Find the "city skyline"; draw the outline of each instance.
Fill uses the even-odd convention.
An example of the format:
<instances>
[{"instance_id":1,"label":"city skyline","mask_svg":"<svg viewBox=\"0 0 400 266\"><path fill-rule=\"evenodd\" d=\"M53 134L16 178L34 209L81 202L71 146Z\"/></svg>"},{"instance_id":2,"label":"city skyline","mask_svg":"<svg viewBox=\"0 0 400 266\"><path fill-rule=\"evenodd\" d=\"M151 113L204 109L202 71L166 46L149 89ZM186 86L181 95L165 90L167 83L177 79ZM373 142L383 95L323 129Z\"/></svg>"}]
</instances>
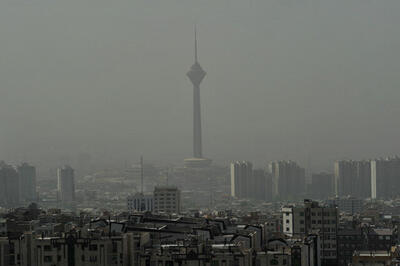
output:
<instances>
[{"instance_id":1,"label":"city skyline","mask_svg":"<svg viewBox=\"0 0 400 266\"><path fill-rule=\"evenodd\" d=\"M400 149L397 139L400 127L396 121L400 114L397 105L400 84L398 78L400 58L395 48L399 42L397 13L400 3L390 0L381 6L377 3L358 0L323 1L312 11L304 0L286 5L280 1L229 1L229 5L220 1L189 2L181 4L168 0L158 4L144 2L136 3L118 1L114 4L104 0L79 3L75 0L59 3L39 0L35 5L17 6L8 1L0 3L1 27L4 41L0 50L2 79L0 103L1 121L7 125L0 133L0 158L9 161L19 160L44 162L67 156L73 157L84 151L105 161L122 161L144 155L157 161L180 162L192 152L192 103L187 78L182 74L192 62L193 46L192 30L194 22L201 28L201 62L209 74L202 84L202 111L206 154L216 162L228 162L239 157L260 164L265 160L292 159L308 166L308 157L314 170L330 169L330 161L351 158L369 158L396 154ZM374 27L368 27L374 17Z\"/></svg>"},{"instance_id":2,"label":"city skyline","mask_svg":"<svg viewBox=\"0 0 400 266\"><path fill-rule=\"evenodd\" d=\"M54 265L89 266L335 266L400 265L400 104L400 29L400 0L371 1L359 0L153 0L86 0L50 1L0 0L0 266L35 266Z\"/></svg>"}]
</instances>

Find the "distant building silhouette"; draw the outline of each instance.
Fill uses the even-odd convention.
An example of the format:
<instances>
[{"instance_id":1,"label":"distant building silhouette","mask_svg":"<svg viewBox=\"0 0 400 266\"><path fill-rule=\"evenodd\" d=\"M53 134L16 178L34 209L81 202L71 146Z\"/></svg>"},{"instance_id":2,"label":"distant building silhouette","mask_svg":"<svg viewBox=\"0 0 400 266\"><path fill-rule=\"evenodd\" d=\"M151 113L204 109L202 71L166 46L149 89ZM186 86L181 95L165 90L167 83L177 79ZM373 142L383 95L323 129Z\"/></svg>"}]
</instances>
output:
<instances>
[{"instance_id":1,"label":"distant building silhouette","mask_svg":"<svg viewBox=\"0 0 400 266\"><path fill-rule=\"evenodd\" d=\"M334 164L335 191L335 193L338 197L351 196L355 195L355 182L357 178L357 162L350 160L343 161L336 161Z\"/></svg>"},{"instance_id":2,"label":"distant building silhouette","mask_svg":"<svg viewBox=\"0 0 400 266\"><path fill-rule=\"evenodd\" d=\"M333 174L329 173L321 172L323 173L313 173L311 179L311 184L309 184L308 188L308 195L316 199L326 199L334 195L334 179Z\"/></svg>"},{"instance_id":3,"label":"distant building silhouette","mask_svg":"<svg viewBox=\"0 0 400 266\"><path fill-rule=\"evenodd\" d=\"M20 202L19 191L19 176L16 170L13 166L7 164L2 161L0 163L0 205L8 207L14 207L18 206Z\"/></svg>"},{"instance_id":4,"label":"distant building silhouette","mask_svg":"<svg viewBox=\"0 0 400 266\"><path fill-rule=\"evenodd\" d=\"M253 181L252 183L253 189L252 189L248 191L250 198L253 198L258 200L271 201L272 199L272 181L270 173L265 171L264 169L257 169L253 170Z\"/></svg>"},{"instance_id":5,"label":"distant building silhouette","mask_svg":"<svg viewBox=\"0 0 400 266\"><path fill-rule=\"evenodd\" d=\"M272 184L270 175L262 169L257 169L253 170L253 164L247 161L236 161L231 163L231 197L242 198L270 201L272 197Z\"/></svg>"},{"instance_id":6,"label":"distant building silhouette","mask_svg":"<svg viewBox=\"0 0 400 266\"><path fill-rule=\"evenodd\" d=\"M304 195L305 189L305 169L299 166L296 162L290 161L275 161L270 163L269 168L272 175L273 190L272 193L274 197L283 200L290 199L299 198Z\"/></svg>"},{"instance_id":7,"label":"distant building silhouette","mask_svg":"<svg viewBox=\"0 0 400 266\"><path fill-rule=\"evenodd\" d=\"M371 197L371 161L363 161L343 160L341 161L336 161L334 164L334 172L335 194L339 197L351 196L356 197L366 198Z\"/></svg>"},{"instance_id":8,"label":"distant building silhouette","mask_svg":"<svg viewBox=\"0 0 400 266\"><path fill-rule=\"evenodd\" d=\"M355 190L355 197L364 198L370 198L371 196L371 161L367 161L365 160L363 161L358 161L357 164L357 178L356 182L357 186Z\"/></svg>"},{"instance_id":9,"label":"distant building silhouette","mask_svg":"<svg viewBox=\"0 0 400 266\"><path fill-rule=\"evenodd\" d=\"M17 168L17 169L19 176L20 190L19 188L20 194L20 198L24 201L28 201L32 202L37 200L36 183L36 167L32 166L27 163L21 163Z\"/></svg>"},{"instance_id":10,"label":"distant building silhouette","mask_svg":"<svg viewBox=\"0 0 400 266\"><path fill-rule=\"evenodd\" d=\"M397 197L400 193L399 194L400 180L400 158L396 157L394 158L378 159L371 161L371 196L373 199L378 198L383 199L387 199Z\"/></svg>"},{"instance_id":11,"label":"distant building silhouette","mask_svg":"<svg viewBox=\"0 0 400 266\"><path fill-rule=\"evenodd\" d=\"M74 169L67 165L63 167L58 169L57 168L58 186L58 192L59 202L60 200L63 205L68 205L72 204L75 200L75 188L74 173Z\"/></svg>"},{"instance_id":12,"label":"distant building silhouette","mask_svg":"<svg viewBox=\"0 0 400 266\"><path fill-rule=\"evenodd\" d=\"M237 161L232 163L231 164L231 195L232 197L243 198L248 198L248 193L251 189L252 185L253 173L253 167L251 163L246 161Z\"/></svg>"}]
</instances>

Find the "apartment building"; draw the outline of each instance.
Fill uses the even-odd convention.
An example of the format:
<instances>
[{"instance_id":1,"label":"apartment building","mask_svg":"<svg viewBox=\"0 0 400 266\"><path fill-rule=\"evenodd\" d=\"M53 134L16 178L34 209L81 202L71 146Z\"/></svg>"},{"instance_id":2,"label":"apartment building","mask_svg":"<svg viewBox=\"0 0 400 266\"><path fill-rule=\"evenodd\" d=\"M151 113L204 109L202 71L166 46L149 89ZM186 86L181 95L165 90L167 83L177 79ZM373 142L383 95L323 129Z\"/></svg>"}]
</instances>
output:
<instances>
[{"instance_id":1,"label":"apartment building","mask_svg":"<svg viewBox=\"0 0 400 266\"><path fill-rule=\"evenodd\" d=\"M308 200L304 200L304 206L290 206L282 208L283 222L283 232L288 236L301 238L307 235L315 233L320 236L320 254L323 265L337 265L337 239L336 239L338 219L338 209L335 207L331 207L321 206L316 202Z\"/></svg>"},{"instance_id":2,"label":"apartment building","mask_svg":"<svg viewBox=\"0 0 400 266\"><path fill-rule=\"evenodd\" d=\"M154 212L157 213L180 213L181 209L181 196L180 191L177 187L173 186L156 186L154 190Z\"/></svg>"}]
</instances>

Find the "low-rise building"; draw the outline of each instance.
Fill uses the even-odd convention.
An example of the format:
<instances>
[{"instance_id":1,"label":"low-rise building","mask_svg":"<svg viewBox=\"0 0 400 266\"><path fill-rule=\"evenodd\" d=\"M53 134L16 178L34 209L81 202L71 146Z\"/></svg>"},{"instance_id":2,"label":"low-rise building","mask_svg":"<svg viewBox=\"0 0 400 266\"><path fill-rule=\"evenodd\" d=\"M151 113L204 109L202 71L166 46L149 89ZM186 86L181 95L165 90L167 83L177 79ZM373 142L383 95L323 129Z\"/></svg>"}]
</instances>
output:
<instances>
[{"instance_id":1,"label":"low-rise building","mask_svg":"<svg viewBox=\"0 0 400 266\"><path fill-rule=\"evenodd\" d=\"M392 257L390 252L385 250L369 250L365 251L355 251L352 258L352 266L363 266L367 265L376 266L388 266L393 264L391 264L392 260Z\"/></svg>"},{"instance_id":2,"label":"low-rise building","mask_svg":"<svg viewBox=\"0 0 400 266\"><path fill-rule=\"evenodd\" d=\"M175 186L156 186L154 190L154 212L157 213L176 213L176 214L180 213L181 209L181 199L180 190Z\"/></svg>"},{"instance_id":3,"label":"low-rise building","mask_svg":"<svg viewBox=\"0 0 400 266\"><path fill-rule=\"evenodd\" d=\"M327 200L326 203L331 206L337 206L340 212L344 212L353 215L361 213L363 211L363 207L364 203L363 200L356 198L348 196L349 197L336 198Z\"/></svg>"},{"instance_id":4,"label":"low-rise building","mask_svg":"<svg viewBox=\"0 0 400 266\"><path fill-rule=\"evenodd\" d=\"M127 200L127 206L129 211L132 212L153 212L154 208L154 199L153 195L145 195L141 193L137 193L137 194L128 197Z\"/></svg>"}]
</instances>

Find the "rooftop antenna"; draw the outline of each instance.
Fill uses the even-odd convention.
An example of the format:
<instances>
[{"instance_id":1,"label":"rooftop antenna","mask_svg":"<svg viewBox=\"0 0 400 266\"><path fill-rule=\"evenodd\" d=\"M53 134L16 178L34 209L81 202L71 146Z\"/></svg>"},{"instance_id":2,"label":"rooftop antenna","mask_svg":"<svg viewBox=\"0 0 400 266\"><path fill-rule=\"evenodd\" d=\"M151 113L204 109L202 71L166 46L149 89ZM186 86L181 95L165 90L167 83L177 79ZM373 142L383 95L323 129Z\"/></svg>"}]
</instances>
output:
<instances>
[{"instance_id":1,"label":"rooftop antenna","mask_svg":"<svg viewBox=\"0 0 400 266\"><path fill-rule=\"evenodd\" d=\"M140 157L141 174L141 193L143 196L143 189L144 177L143 162L143 156Z\"/></svg>"}]
</instances>

